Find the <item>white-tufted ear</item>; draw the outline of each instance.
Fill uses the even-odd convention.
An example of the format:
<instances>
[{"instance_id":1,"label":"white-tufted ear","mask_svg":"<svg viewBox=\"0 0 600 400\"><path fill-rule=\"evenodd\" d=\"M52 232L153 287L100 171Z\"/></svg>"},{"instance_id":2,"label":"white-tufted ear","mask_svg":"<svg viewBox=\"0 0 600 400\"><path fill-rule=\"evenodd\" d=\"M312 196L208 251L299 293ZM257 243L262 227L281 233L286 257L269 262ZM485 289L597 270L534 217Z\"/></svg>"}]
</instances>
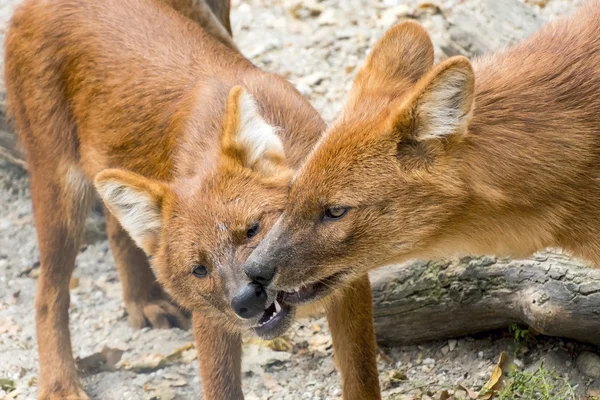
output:
<instances>
[{"instance_id":1,"label":"white-tufted ear","mask_svg":"<svg viewBox=\"0 0 600 400\"><path fill-rule=\"evenodd\" d=\"M267 123L259 113L258 106L253 96L240 86L231 88L227 101L226 116L221 139L222 152L237 161L243 166L267 174L272 174L286 165L283 145L277 133L277 128Z\"/></svg>"},{"instance_id":2,"label":"white-tufted ear","mask_svg":"<svg viewBox=\"0 0 600 400\"><path fill-rule=\"evenodd\" d=\"M414 127L414 139L421 140L443 138L453 134L465 131L472 113L474 97L474 76L472 68L468 60L463 57L454 57L439 65L433 72L432 76L426 76L422 88L415 98L413 105Z\"/></svg>"},{"instance_id":3,"label":"white-tufted ear","mask_svg":"<svg viewBox=\"0 0 600 400\"><path fill-rule=\"evenodd\" d=\"M166 184L152 180L131 172L117 169L110 169L100 172L95 179L95 186L100 196L110 211L129 234L136 244L150 256L155 252L158 242L162 221L162 207L165 196L169 190Z\"/></svg>"}]
</instances>

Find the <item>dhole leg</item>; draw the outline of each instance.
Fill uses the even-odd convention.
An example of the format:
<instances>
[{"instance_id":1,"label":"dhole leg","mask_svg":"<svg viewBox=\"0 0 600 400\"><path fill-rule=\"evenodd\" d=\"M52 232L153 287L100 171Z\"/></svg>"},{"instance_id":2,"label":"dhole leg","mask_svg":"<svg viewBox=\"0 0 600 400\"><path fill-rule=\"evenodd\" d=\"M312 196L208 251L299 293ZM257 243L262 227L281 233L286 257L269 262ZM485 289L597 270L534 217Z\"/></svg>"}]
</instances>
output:
<instances>
[{"instance_id":1,"label":"dhole leg","mask_svg":"<svg viewBox=\"0 0 600 400\"><path fill-rule=\"evenodd\" d=\"M217 325L199 313L193 312L193 319L194 334L200 367L200 372L204 390L204 399L209 400L244 400L241 385L241 365L242 349L241 334L231 332Z\"/></svg>"},{"instance_id":2,"label":"dhole leg","mask_svg":"<svg viewBox=\"0 0 600 400\"><path fill-rule=\"evenodd\" d=\"M327 306L327 317L333 341L336 364L341 373L343 394L343 400L364 400L381 399L376 359L376 346L375 333L373 325L372 298L368 274L349 286L343 289L341 294L332 296L332 300Z\"/></svg>"},{"instance_id":3,"label":"dhole leg","mask_svg":"<svg viewBox=\"0 0 600 400\"><path fill-rule=\"evenodd\" d=\"M70 299L69 285L80 243L86 214L89 208L90 188L83 175L75 172L45 165L42 169L31 169L31 185L34 214L40 253L40 275L37 282L36 305L36 324L40 366L39 398L43 400L79 400L88 399L81 386L74 361L71 346L68 315Z\"/></svg>"},{"instance_id":4,"label":"dhole leg","mask_svg":"<svg viewBox=\"0 0 600 400\"><path fill-rule=\"evenodd\" d=\"M123 296L131 327L140 329L147 326L155 328L164 328L179 327L186 330L189 326L189 321L180 308L171 302L168 295L163 291L150 267L147 257L143 251L137 247L129 235L121 226L115 217L105 208L108 236L115 262L119 271L123 290Z\"/></svg>"}]
</instances>

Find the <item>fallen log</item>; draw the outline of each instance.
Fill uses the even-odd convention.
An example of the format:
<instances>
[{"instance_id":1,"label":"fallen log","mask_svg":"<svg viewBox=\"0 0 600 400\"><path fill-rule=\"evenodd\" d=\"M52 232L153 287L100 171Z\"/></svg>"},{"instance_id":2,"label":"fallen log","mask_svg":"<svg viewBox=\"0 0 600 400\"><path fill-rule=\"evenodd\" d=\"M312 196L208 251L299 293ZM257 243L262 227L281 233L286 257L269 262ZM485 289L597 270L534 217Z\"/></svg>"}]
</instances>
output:
<instances>
[{"instance_id":1,"label":"fallen log","mask_svg":"<svg viewBox=\"0 0 600 400\"><path fill-rule=\"evenodd\" d=\"M461 336L508 327L514 322L528 326L540 334L570 338L600 346L600 270L592 268L562 253L549 251L536 254L534 258L526 260L497 259L492 257L467 257L454 261L438 261L416 262L383 268L371 273L375 322L378 340L381 344L390 345L413 343Z\"/></svg>"}]
</instances>

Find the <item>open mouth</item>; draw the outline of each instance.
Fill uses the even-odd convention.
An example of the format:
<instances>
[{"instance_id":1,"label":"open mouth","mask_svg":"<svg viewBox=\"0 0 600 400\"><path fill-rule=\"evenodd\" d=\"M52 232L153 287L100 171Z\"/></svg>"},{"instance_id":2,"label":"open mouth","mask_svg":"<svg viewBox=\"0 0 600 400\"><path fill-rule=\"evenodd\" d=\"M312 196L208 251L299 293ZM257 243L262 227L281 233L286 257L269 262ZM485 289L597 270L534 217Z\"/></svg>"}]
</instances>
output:
<instances>
[{"instance_id":1,"label":"open mouth","mask_svg":"<svg viewBox=\"0 0 600 400\"><path fill-rule=\"evenodd\" d=\"M335 290L335 289L342 280L346 273L342 272L337 273L332 275L315 283L296 288L291 292L279 292L278 298L281 296L283 303L298 305L312 302L326 296Z\"/></svg>"},{"instance_id":2,"label":"open mouth","mask_svg":"<svg viewBox=\"0 0 600 400\"><path fill-rule=\"evenodd\" d=\"M294 314L294 309L293 305L283 302L283 293L280 292L272 304L266 309L264 313L253 328L257 335L263 338L274 338L284 333L290 327Z\"/></svg>"},{"instance_id":3,"label":"open mouth","mask_svg":"<svg viewBox=\"0 0 600 400\"><path fill-rule=\"evenodd\" d=\"M343 272L339 272L330 276L315 283L297 288L290 292L284 291L277 292L276 298L270 306L265 311L256 324L252 327L257 335L265 339L271 339L281 335L286 332L292 324L295 313L296 304L298 305L312 302L328 295L342 282L347 273Z\"/></svg>"}]
</instances>

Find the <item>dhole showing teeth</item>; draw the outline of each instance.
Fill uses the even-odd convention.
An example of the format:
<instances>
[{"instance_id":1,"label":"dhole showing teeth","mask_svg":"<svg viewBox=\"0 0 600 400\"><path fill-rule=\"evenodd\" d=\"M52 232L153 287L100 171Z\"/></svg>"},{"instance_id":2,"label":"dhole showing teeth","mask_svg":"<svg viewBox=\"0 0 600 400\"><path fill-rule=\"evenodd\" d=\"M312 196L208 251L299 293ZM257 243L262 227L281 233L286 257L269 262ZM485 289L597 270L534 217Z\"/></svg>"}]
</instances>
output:
<instances>
[{"instance_id":1,"label":"dhole showing teeth","mask_svg":"<svg viewBox=\"0 0 600 400\"><path fill-rule=\"evenodd\" d=\"M433 67L433 47L425 30L413 21L394 26L377 42L356 78L342 114L324 134L293 179L284 212L243 266L248 275L274 290L293 291L301 282L311 288L301 290L314 301L335 288L343 288L372 268L412 259L425 259L462 254L488 254L523 257L546 247L561 247L600 266L600 2L594 0L574 13L549 23L529 39L504 51L470 62L464 57L452 57Z\"/></svg>"},{"instance_id":2,"label":"dhole showing teeth","mask_svg":"<svg viewBox=\"0 0 600 400\"><path fill-rule=\"evenodd\" d=\"M290 326L297 306L284 302L282 293L267 290L243 274L242 263L279 216L285 202L290 177L325 128L320 116L285 79L258 69L241 55L227 37L215 37L165 3L152 0L25 0L16 10L6 36L6 82L9 109L26 150L41 263L36 299L36 323L40 362L39 399L48 400L87 400L73 360L68 323L69 280L74 268L86 214L96 189L104 201L111 248L123 282L123 293L130 322L135 327L149 326L161 328L187 325L187 319L164 290L180 305L193 312L193 325L206 399L241 399L241 333L250 330L268 338L282 333ZM326 302L345 399L380 399L368 278L365 274L352 288Z\"/></svg>"}]
</instances>

